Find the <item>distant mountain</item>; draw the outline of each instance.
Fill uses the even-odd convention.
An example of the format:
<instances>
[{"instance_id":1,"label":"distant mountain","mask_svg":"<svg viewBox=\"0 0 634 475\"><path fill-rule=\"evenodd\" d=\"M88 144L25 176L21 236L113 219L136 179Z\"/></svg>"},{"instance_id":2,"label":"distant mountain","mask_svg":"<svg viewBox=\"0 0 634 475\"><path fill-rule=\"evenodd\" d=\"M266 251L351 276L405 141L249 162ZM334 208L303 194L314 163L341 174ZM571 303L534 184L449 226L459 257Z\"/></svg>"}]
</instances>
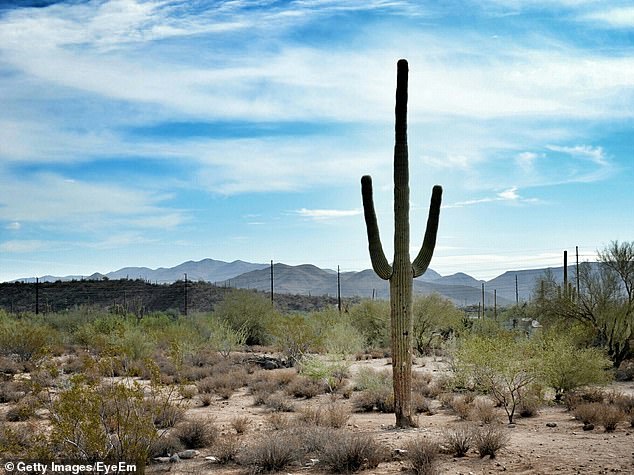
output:
<instances>
[{"instance_id":1,"label":"distant mountain","mask_svg":"<svg viewBox=\"0 0 634 475\"><path fill-rule=\"evenodd\" d=\"M512 271L508 271L501 275L485 283L485 288L490 290L497 289L497 295L515 302L516 296L516 276L517 278L517 285L518 297L520 301L526 301L532 298L537 286L547 271L551 272L556 282L563 283L564 267L559 267ZM568 277L570 282L574 282L575 274L575 266L568 266Z\"/></svg>"},{"instance_id":2,"label":"distant mountain","mask_svg":"<svg viewBox=\"0 0 634 475\"><path fill-rule=\"evenodd\" d=\"M320 295L337 296L337 275L311 265L290 266L283 264L275 264L273 269L274 285L274 292L315 296ZM476 282L478 286L445 283L440 275L432 271L431 276L435 274L439 277L431 281L420 278L415 279L413 289L415 294L424 295L438 293L453 301L456 305L476 305L481 299L481 289L480 282L465 274L456 280L468 282ZM356 297L385 299L389 298L389 283L379 278L372 269L358 272L347 272L340 275L342 297ZM263 269L250 272L225 281L221 284L230 287L245 288L266 291L270 291L270 269ZM500 297L497 304L501 306L513 304L510 300ZM493 294L490 290L485 296L488 305L493 305Z\"/></svg>"},{"instance_id":3,"label":"distant mountain","mask_svg":"<svg viewBox=\"0 0 634 475\"><path fill-rule=\"evenodd\" d=\"M145 267L128 267L104 274L96 273L89 276L82 276L78 275L59 277L49 275L39 278L39 282L47 282L81 280L100 280L106 277L113 280L120 279L142 280L159 283L172 283L184 279L187 273L187 280L194 281L220 282L257 269L268 268L268 264L260 264L250 263L238 260L229 263L222 261L210 259L204 259L200 261L188 261L171 268L164 268L152 269ZM35 277L15 280L22 282L35 282Z\"/></svg>"},{"instance_id":4,"label":"distant mountain","mask_svg":"<svg viewBox=\"0 0 634 475\"><path fill-rule=\"evenodd\" d=\"M64 277L46 276L39 278L40 282L49 282L75 280L129 279L134 280L139 279L155 283L171 283L184 280L185 274L190 282L205 281L221 286L253 289L268 292L270 288L270 264L249 263L239 260L227 262L210 259L198 261L188 261L171 268L127 267L104 275L97 273L90 276L70 276ZM461 272L445 277L430 269L422 276L414 280L413 290L416 294L425 295L437 292L460 306L477 305L481 302L483 282L485 289L485 301L487 306L493 306L495 292L498 306L513 305L516 300L516 278L517 282L517 295L520 302L529 300L545 272L550 271L557 282L563 282L563 267L508 271L489 281L481 281ZM337 296L337 272L330 269L322 269L310 264L294 266L278 263L274 267L274 293L320 296ZM377 276L371 268L358 272L345 272L340 274L341 293L343 297L352 297L389 299L389 284ZM574 266L569 266L569 280L574 283ZM19 279L23 282L34 282L35 278Z\"/></svg>"},{"instance_id":5,"label":"distant mountain","mask_svg":"<svg viewBox=\"0 0 634 475\"><path fill-rule=\"evenodd\" d=\"M436 279L432 282L439 284L454 285L466 286L480 288L483 281L477 280L471 276L464 273L460 272L447 276L443 276Z\"/></svg>"},{"instance_id":6,"label":"distant mountain","mask_svg":"<svg viewBox=\"0 0 634 475\"><path fill-rule=\"evenodd\" d=\"M109 279L119 279L124 278L135 279L139 278L145 280L161 283L168 283L180 280L184 280L186 273L188 280L194 281L221 282L247 272L258 269L267 268L268 264L256 264L237 260L229 263L222 261L210 259L204 259L200 261L188 261L171 268L159 268L154 270L144 267L131 267L125 268L106 274Z\"/></svg>"}]
</instances>

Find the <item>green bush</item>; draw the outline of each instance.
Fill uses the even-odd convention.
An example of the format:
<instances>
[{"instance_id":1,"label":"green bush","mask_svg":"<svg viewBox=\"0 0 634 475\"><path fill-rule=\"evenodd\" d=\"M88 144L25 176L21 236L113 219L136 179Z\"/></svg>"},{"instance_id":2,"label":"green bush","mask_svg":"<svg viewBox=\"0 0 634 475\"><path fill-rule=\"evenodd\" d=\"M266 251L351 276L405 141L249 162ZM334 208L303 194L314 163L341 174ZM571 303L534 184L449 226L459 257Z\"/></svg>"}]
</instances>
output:
<instances>
[{"instance_id":1,"label":"green bush","mask_svg":"<svg viewBox=\"0 0 634 475\"><path fill-rule=\"evenodd\" d=\"M390 313L389 302L381 300L364 300L350 308L349 313L350 322L361 334L365 340L365 345L370 348L388 348L390 345Z\"/></svg>"},{"instance_id":2,"label":"green bush","mask_svg":"<svg viewBox=\"0 0 634 475\"><path fill-rule=\"evenodd\" d=\"M0 315L0 355L7 356L16 355L20 361L24 362L39 358L45 355L52 344L57 340L58 336L57 332L47 325L36 321L32 321L27 318L18 319L9 316L3 312Z\"/></svg>"},{"instance_id":3,"label":"green bush","mask_svg":"<svg viewBox=\"0 0 634 475\"><path fill-rule=\"evenodd\" d=\"M265 345L271 342L267 330L273 320L280 317L271 304L270 300L263 295L251 291L243 290L232 290L230 293L226 294L225 299L214 308L214 315L222 321L226 322L231 328L239 332L246 331L246 345Z\"/></svg>"},{"instance_id":4,"label":"green bush","mask_svg":"<svg viewBox=\"0 0 634 475\"><path fill-rule=\"evenodd\" d=\"M571 333L546 332L542 337L536 340L535 344L539 354L541 377L545 384L555 389L555 400L560 401L567 392L583 386L606 384L612 378L608 371L612 366L610 359L599 348L580 348L575 345L574 337Z\"/></svg>"}]
</instances>

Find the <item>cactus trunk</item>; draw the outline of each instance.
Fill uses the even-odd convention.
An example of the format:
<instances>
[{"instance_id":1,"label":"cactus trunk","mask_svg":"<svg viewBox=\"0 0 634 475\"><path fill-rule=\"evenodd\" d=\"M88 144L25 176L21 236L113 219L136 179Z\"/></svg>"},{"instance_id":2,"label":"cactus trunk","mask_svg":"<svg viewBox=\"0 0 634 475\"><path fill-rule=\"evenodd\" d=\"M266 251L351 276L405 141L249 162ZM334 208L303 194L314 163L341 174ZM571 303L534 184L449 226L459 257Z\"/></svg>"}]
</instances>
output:
<instances>
[{"instance_id":1,"label":"cactus trunk","mask_svg":"<svg viewBox=\"0 0 634 475\"><path fill-rule=\"evenodd\" d=\"M393 382L396 422L396 427L410 427L413 423L411 407L412 333L412 296L413 278L423 274L430 262L435 245L439 216L442 189L438 186L434 187L423 246L413 263L409 259L409 179L407 133L407 98L408 68L407 61L399 60L397 67L397 83L395 117L394 182L394 259L391 266L387 261L381 245L372 196L372 184L371 177L365 175L362 179L362 194L372 267L380 278L390 281L391 331Z\"/></svg>"}]
</instances>

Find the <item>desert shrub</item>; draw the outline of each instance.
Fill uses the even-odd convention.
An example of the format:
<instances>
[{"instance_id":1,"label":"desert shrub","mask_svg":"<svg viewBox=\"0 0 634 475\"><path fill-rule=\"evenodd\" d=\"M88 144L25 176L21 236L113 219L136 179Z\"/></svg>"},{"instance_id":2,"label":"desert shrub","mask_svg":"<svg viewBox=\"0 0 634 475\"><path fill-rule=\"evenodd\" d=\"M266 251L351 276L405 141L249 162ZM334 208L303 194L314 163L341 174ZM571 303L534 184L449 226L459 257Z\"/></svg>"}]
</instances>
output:
<instances>
[{"instance_id":1,"label":"desert shrub","mask_svg":"<svg viewBox=\"0 0 634 475\"><path fill-rule=\"evenodd\" d=\"M406 448L408 461L413 472L417 475L432 475L437 473L437 461L440 451L439 444L422 437L420 437L407 444Z\"/></svg>"},{"instance_id":2,"label":"desert shrub","mask_svg":"<svg viewBox=\"0 0 634 475\"><path fill-rule=\"evenodd\" d=\"M333 360L335 361L326 360L316 357L305 357L300 366L300 373L315 381L322 383L328 392L333 393L342 387L345 379L349 374L349 364L344 360Z\"/></svg>"},{"instance_id":3,"label":"desert shrub","mask_svg":"<svg viewBox=\"0 0 634 475\"><path fill-rule=\"evenodd\" d=\"M0 316L0 355L6 356L17 355L19 361L24 362L43 357L58 336L56 331L47 325L27 319L14 319L3 313Z\"/></svg>"},{"instance_id":4,"label":"desert shrub","mask_svg":"<svg viewBox=\"0 0 634 475\"><path fill-rule=\"evenodd\" d=\"M475 431L473 439L475 445L481 458L487 455L494 459L499 450L504 448L508 445L509 439L509 435L504 429L497 425L489 424L479 428Z\"/></svg>"},{"instance_id":5,"label":"desert shrub","mask_svg":"<svg viewBox=\"0 0 634 475\"><path fill-rule=\"evenodd\" d=\"M454 332L462 327L463 312L458 309L451 301L437 294L432 294L427 296L415 298L412 307L413 329L413 345L420 355L427 355L432 354L433 350L439 348Z\"/></svg>"},{"instance_id":6,"label":"desert shrub","mask_svg":"<svg viewBox=\"0 0 634 475\"><path fill-rule=\"evenodd\" d=\"M293 380L285 389L288 394L298 398L310 399L324 392L324 385L320 382L305 376L300 376Z\"/></svg>"},{"instance_id":7,"label":"desert shrub","mask_svg":"<svg viewBox=\"0 0 634 475\"><path fill-rule=\"evenodd\" d=\"M586 388L584 389L578 389L565 393L563 399L564 403L569 410L573 411L578 405L587 403L600 402L604 402L605 398L605 394L601 389L595 388Z\"/></svg>"},{"instance_id":8,"label":"desert shrub","mask_svg":"<svg viewBox=\"0 0 634 475\"><path fill-rule=\"evenodd\" d=\"M152 442L149 452L150 457L168 457L183 450L185 447L176 435L172 434L164 434Z\"/></svg>"},{"instance_id":9,"label":"desert shrub","mask_svg":"<svg viewBox=\"0 0 634 475\"><path fill-rule=\"evenodd\" d=\"M6 382L0 383L0 403L6 403L17 402L24 398L27 392L26 384L15 381Z\"/></svg>"},{"instance_id":10,"label":"desert shrub","mask_svg":"<svg viewBox=\"0 0 634 475\"><path fill-rule=\"evenodd\" d=\"M237 434L242 434L246 432L249 428L252 422L247 416L235 416L231 421L231 427L235 430Z\"/></svg>"},{"instance_id":11,"label":"desert shrub","mask_svg":"<svg viewBox=\"0 0 634 475\"><path fill-rule=\"evenodd\" d=\"M442 408L447 409L451 409L451 405L455 397L455 395L451 392L443 392L439 394L437 398L440 403Z\"/></svg>"},{"instance_id":12,"label":"desert shrub","mask_svg":"<svg viewBox=\"0 0 634 475\"><path fill-rule=\"evenodd\" d=\"M390 413L394 411L394 398L392 388L377 388L375 389L367 389L358 393L353 397L352 401L354 409L358 412L371 412L374 410L378 410L379 412Z\"/></svg>"},{"instance_id":13,"label":"desert shrub","mask_svg":"<svg viewBox=\"0 0 634 475\"><path fill-rule=\"evenodd\" d=\"M470 417L472 409L472 399L470 402L469 397L462 395L458 396L455 396L450 404L451 408L460 419L466 420Z\"/></svg>"},{"instance_id":14,"label":"desert shrub","mask_svg":"<svg viewBox=\"0 0 634 475\"><path fill-rule=\"evenodd\" d=\"M211 405L213 399L212 395L208 393L204 393L199 395L199 398L203 407L207 407Z\"/></svg>"},{"instance_id":15,"label":"desert shrub","mask_svg":"<svg viewBox=\"0 0 634 475\"><path fill-rule=\"evenodd\" d=\"M292 421L288 414L280 412L273 412L268 414L266 418L268 423L271 427L273 429L278 431L288 429L292 425Z\"/></svg>"},{"instance_id":16,"label":"desert shrub","mask_svg":"<svg viewBox=\"0 0 634 475\"><path fill-rule=\"evenodd\" d=\"M275 345L279 351L281 351L291 366L296 366L311 349L316 350L322 343L322 337L319 333L314 323L314 319L306 317L302 315L287 315L274 319L269 326L269 332L273 339Z\"/></svg>"},{"instance_id":17,"label":"desert shrub","mask_svg":"<svg viewBox=\"0 0 634 475\"><path fill-rule=\"evenodd\" d=\"M319 426L323 425L324 417L322 407L317 407L303 406L298 409L297 413L296 420L301 424L312 426Z\"/></svg>"},{"instance_id":18,"label":"desert shrub","mask_svg":"<svg viewBox=\"0 0 634 475\"><path fill-rule=\"evenodd\" d=\"M68 459L81 460L122 460L141 463L147 460L153 442L159 437L154 423L157 415L165 407L169 405L169 396L164 396L160 388L151 385L147 399L143 388L136 381L129 384L113 383L103 387L87 385L79 376L71 378L69 388L61 391L49 405L51 417L51 442L62 450Z\"/></svg>"},{"instance_id":19,"label":"desert shrub","mask_svg":"<svg viewBox=\"0 0 634 475\"><path fill-rule=\"evenodd\" d=\"M344 406L340 404L334 403L330 403L326 408L324 415L324 422L326 426L337 429L344 427L347 423L351 416L350 411Z\"/></svg>"},{"instance_id":20,"label":"desert shrub","mask_svg":"<svg viewBox=\"0 0 634 475\"><path fill-rule=\"evenodd\" d=\"M226 434L228 435L223 435L217 438L213 446L213 452L219 464L226 464L235 461L240 447L240 442L238 437L233 434Z\"/></svg>"},{"instance_id":21,"label":"desert shrub","mask_svg":"<svg viewBox=\"0 0 634 475\"><path fill-rule=\"evenodd\" d=\"M494 336L471 335L463 341L455 356L455 368L458 378L476 389L487 393L505 410L509 423L512 423L517 407L521 401L525 389L535 382L540 374L537 348L528 340L521 339L517 340L514 335L500 333Z\"/></svg>"},{"instance_id":22,"label":"desert shrub","mask_svg":"<svg viewBox=\"0 0 634 475\"><path fill-rule=\"evenodd\" d=\"M412 393L411 405L412 411L418 414L424 413L431 415L432 413L431 405L431 401L426 397L419 393Z\"/></svg>"},{"instance_id":23,"label":"desert shrub","mask_svg":"<svg viewBox=\"0 0 634 475\"><path fill-rule=\"evenodd\" d=\"M491 423L497 420L497 413L494 405L490 400L486 399L478 399L474 401L471 411L470 416L472 420L478 421L482 423L487 424Z\"/></svg>"},{"instance_id":24,"label":"desert shrub","mask_svg":"<svg viewBox=\"0 0 634 475\"><path fill-rule=\"evenodd\" d=\"M53 460L55 455L52 450L51 444L49 444L47 438L37 426L29 422L25 424L15 425L10 426L0 421L0 453L5 460L13 459L32 460L36 460L42 462L49 462Z\"/></svg>"},{"instance_id":25,"label":"desert shrub","mask_svg":"<svg viewBox=\"0 0 634 475\"><path fill-rule=\"evenodd\" d=\"M273 394L268 396L265 400L265 406L270 410L274 412L292 412L295 410L295 406L282 394L278 393Z\"/></svg>"},{"instance_id":26,"label":"desert shrub","mask_svg":"<svg viewBox=\"0 0 634 475\"><path fill-rule=\"evenodd\" d=\"M194 397L197 393L197 389L195 386L182 384L178 388L178 392L180 396L184 399L189 400L193 399Z\"/></svg>"},{"instance_id":27,"label":"desert shrub","mask_svg":"<svg viewBox=\"0 0 634 475\"><path fill-rule=\"evenodd\" d=\"M412 374L412 392L418 392L424 394L427 390L428 387L431 383L433 378L431 373L427 372L413 371Z\"/></svg>"},{"instance_id":28,"label":"desert shrub","mask_svg":"<svg viewBox=\"0 0 634 475\"><path fill-rule=\"evenodd\" d=\"M363 469L372 469L377 467L379 463L385 460L385 449L381 446L370 436L366 434L360 434L343 431L335 431L320 451L318 457L320 461L333 473L347 473L356 472Z\"/></svg>"},{"instance_id":29,"label":"desert shrub","mask_svg":"<svg viewBox=\"0 0 634 475\"><path fill-rule=\"evenodd\" d=\"M219 433L219 429L216 425L214 420L205 420L197 419L195 420L188 421L176 427L175 435L187 449L197 449L211 446L217 438Z\"/></svg>"},{"instance_id":30,"label":"desert shrub","mask_svg":"<svg viewBox=\"0 0 634 475\"><path fill-rule=\"evenodd\" d=\"M446 430L443 435L443 443L449 453L457 457L462 457L466 455L472 444L474 436L474 431L473 427L467 424L461 424L455 428Z\"/></svg>"},{"instance_id":31,"label":"desert shrub","mask_svg":"<svg viewBox=\"0 0 634 475\"><path fill-rule=\"evenodd\" d=\"M5 417L7 421L12 422L18 422L25 421L35 416L36 409L42 405L32 396L28 396L19 402L8 410Z\"/></svg>"},{"instance_id":32,"label":"desert shrub","mask_svg":"<svg viewBox=\"0 0 634 475\"><path fill-rule=\"evenodd\" d=\"M9 357L5 356L0 356L0 374L7 376L17 374L23 371L24 367L21 365L17 364L14 360Z\"/></svg>"},{"instance_id":33,"label":"desert shrub","mask_svg":"<svg viewBox=\"0 0 634 475\"><path fill-rule=\"evenodd\" d=\"M349 311L350 323L364 336L366 347L382 348L386 348L390 346L389 326L390 311L389 302L378 300L364 300L357 304L352 306ZM381 351L380 358L384 357Z\"/></svg>"},{"instance_id":34,"label":"desert shrub","mask_svg":"<svg viewBox=\"0 0 634 475\"><path fill-rule=\"evenodd\" d=\"M343 319L340 317L332 324L327 327L324 337L325 343L325 348L328 354L337 355L343 357L351 355L360 350L365 346L365 340L362 334L350 323L348 319Z\"/></svg>"},{"instance_id":35,"label":"desert shrub","mask_svg":"<svg viewBox=\"0 0 634 475\"><path fill-rule=\"evenodd\" d=\"M392 388L392 375L390 370L384 370L380 371L367 367L361 367L358 371L354 379L354 390L361 391L368 389L385 388Z\"/></svg>"},{"instance_id":36,"label":"desert shrub","mask_svg":"<svg viewBox=\"0 0 634 475\"><path fill-rule=\"evenodd\" d=\"M618 423L623 421L625 414L620 408L613 405L604 405L600 414L599 421L604 428L606 432L612 432L615 430Z\"/></svg>"},{"instance_id":37,"label":"desert shrub","mask_svg":"<svg viewBox=\"0 0 634 475\"><path fill-rule=\"evenodd\" d=\"M211 332L208 341L210 348L216 351L225 359L229 357L232 352L238 351L243 348L247 339L249 332L246 322L242 327L234 328L229 322L215 319L210 320Z\"/></svg>"},{"instance_id":38,"label":"desert shrub","mask_svg":"<svg viewBox=\"0 0 634 475\"><path fill-rule=\"evenodd\" d=\"M263 436L238 453L237 460L240 464L245 466L249 469L251 473L257 473L276 472L281 470L300 459L302 454L297 439L284 431L274 433L270 433Z\"/></svg>"},{"instance_id":39,"label":"desert shrub","mask_svg":"<svg viewBox=\"0 0 634 475\"><path fill-rule=\"evenodd\" d=\"M605 407L603 403L595 402L589 403L583 403L576 406L573 410L573 414L576 419L586 424L595 424L599 422L601 417L602 412Z\"/></svg>"},{"instance_id":40,"label":"desert shrub","mask_svg":"<svg viewBox=\"0 0 634 475\"><path fill-rule=\"evenodd\" d=\"M154 425L159 429L164 429L171 428L184 419L185 415L185 409L171 402L159 401L153 401L151 400L143 402L146 408L153 416Z\"/></svg>"},{"instance_id":41,"label":"desert shrub","mask_svg":"<svg viewBox=\"0 0 634 475\"><path fill-rule=\"evenodd\" d=\"M540 339L534 340L539 352L541 377L546 385L552 387L555 391L555 400L560 401L565 393L579 387L596 384L605 384L612 378L608 371L613 366L610 360L599 348L581 348L576 345L574 333L557 331L546 332Z\"/></svg>"},{"instance_id":42,"label":"desert shrub","mask_svg":"<svg viewBox=\"0 0 634 475\"><path fill-rule=\"evenodd\" d=\"M281 318L272 306L269 299L262 295L252 291L235 289L226 294L224 300L214 307L214 316L221 321L227 323L234 331L246 333L245 345L265 345L269 343L269 333L267 329L271 324L270 322L278 318Z\"/></svg>"}]
</instances>

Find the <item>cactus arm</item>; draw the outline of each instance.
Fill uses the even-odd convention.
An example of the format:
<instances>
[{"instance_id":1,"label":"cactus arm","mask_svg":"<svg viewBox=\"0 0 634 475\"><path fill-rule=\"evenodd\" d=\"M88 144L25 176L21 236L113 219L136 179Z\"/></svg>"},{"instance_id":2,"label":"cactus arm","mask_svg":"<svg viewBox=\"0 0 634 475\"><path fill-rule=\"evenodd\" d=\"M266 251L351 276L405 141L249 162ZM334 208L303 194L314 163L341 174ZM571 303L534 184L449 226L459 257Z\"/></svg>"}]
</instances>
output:
<instances>
[{"instance_id":1,"label":"cactus arm","mask_svg":"<svg viewBox=\"0 0 634 475\"><path fill-rule=\"evenodd\" d=\"M379 277L385 280L390 279L392 272L392 268L389 264L385 256L380 239L379 231L372 196L372 178L367 175L362 177L361 181L362 187L362 194L364 213L368 238L369 248L370 255L373 269Z\"/></svg>"},{"instance_id":2,"label":"cactus arm","mask_svg":"<svg viewBox=\"0 0 634 475\"><path fill-rule=\"evenodd\" d=\"M421 276L427 270L433 254L435 246L439 221L440 208L442 197L442 187L437 185L433 187L431 202L423 244L417 256L412 263L414 278Z\"/></svg>"}]
</instances>

